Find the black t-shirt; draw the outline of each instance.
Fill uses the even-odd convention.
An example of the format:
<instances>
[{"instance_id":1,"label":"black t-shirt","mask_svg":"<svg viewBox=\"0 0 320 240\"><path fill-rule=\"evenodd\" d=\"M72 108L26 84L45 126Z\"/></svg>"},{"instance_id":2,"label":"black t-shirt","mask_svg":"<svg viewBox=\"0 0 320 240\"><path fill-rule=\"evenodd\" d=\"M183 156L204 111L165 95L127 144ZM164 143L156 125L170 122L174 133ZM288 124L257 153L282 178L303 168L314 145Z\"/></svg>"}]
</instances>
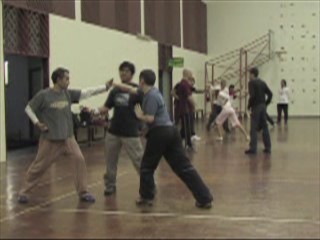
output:
<instances>
[{"instance_id":1,"label":"black t-shirt","mask_svg":"<svg viewBox=\"0 0 320 240\"><path fill-rule=\"evenodd\" d=\"M105 103L105 107L110 109L114 108L114 112L109 130L111 134L124 137L139 137L139 131L142 126L140 122L136 117L134 110L135 104L142 104L143 96L139 90L139 94L135 95L130 94L123 91L118 88L114 88L110 93ZM139 86L131 82L126 84L136 87Z\"/></svg>"}]
</instances>

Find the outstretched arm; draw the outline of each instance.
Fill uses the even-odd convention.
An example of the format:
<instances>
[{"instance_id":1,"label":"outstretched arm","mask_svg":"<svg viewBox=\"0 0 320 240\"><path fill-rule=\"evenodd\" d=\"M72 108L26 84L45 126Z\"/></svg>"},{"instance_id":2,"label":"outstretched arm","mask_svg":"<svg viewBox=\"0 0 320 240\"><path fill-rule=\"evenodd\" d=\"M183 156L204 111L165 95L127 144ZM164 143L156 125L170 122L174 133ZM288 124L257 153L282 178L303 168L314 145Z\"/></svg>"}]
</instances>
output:
<instances>
[{"instance_id":1,"label":"outstretched arm","mask_svg":"<svg viewBox=\"0 0 320 240\"><path fill-rule=\"evenodd\" d=\"M79 101L90 98L90 97L103 93L107 91L111 88L113 81L113 79L110 79L105 85L97 86L99 87L94 87L83 89L81 91L80 97Z\"/></svg>"},{"instance_id":2,"label":"outstretched arm","mask_svg":"<svg viewBox=\"0 0 320 240\"><path fill-rule=\"evenodd\" d=\"M127 92L131 94L138 94L138 88L130 86L130 85L119 83L113 83L113 86L118 88L122 90L123 91Z\"/></svg>"}]
</instances>

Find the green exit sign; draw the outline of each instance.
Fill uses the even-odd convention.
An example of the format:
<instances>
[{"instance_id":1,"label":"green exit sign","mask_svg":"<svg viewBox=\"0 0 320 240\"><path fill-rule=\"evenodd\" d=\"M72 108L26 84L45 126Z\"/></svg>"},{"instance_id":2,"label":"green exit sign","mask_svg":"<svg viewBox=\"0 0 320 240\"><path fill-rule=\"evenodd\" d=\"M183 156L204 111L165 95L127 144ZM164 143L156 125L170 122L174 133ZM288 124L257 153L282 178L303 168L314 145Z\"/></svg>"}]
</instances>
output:
<instances>
[{"instance_id":1,"label":"green exit sign","mask_svg":"<svg viewBox=\"0 0 320 240\"><path fill-rule=\"evenodd\" d=\"M182 68L184 65L184 58L180 57L175 57L171 59L170 59L168 64L170 68L171 67Z\"/></svg>"}]
</instances>

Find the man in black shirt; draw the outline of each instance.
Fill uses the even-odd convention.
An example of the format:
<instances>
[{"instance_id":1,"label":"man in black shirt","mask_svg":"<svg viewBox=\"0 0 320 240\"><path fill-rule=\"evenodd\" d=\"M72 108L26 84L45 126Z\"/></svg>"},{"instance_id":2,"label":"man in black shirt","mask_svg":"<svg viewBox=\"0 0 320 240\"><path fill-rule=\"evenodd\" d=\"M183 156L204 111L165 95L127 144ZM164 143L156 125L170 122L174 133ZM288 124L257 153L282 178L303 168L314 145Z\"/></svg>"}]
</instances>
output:
<instances>
[{"instance_id":1,"label":"man in black shirt","mask_svg":"<svg viewBox=\"0 0 320 240\"><path fill-rule=\"evenodd\" d=\"M250 96L248 106L248 110L251 110L251 117L250 142L249 149L244 152L247 154L256 154L257 150L257 132L262 129L263 138L264 146L265 146L264 153L271 153L271 144L269 132L266 120L266 106L270 104L272 97L272 93L265 82L258 78L259 72L257 68L250 69L249 94ZM267 100L265 99L267 94Z\"/></svg>"},{"instance_id":2,"label":"man in black shirt","mask_svg":"<svg viewBox=\"0 0 320 240\"><path fill-rule=\"evenodd\" d=\"M140 173L140 166L142 157L144 152L139 135L141 123L137 118L134 111L134 106L137 104L142 104L143 95L133 95L123 91L119 88L115 87L110 93L103 107L99 108L99 113L104 113L113 108L114 110L113 116L110 127L105 139L105 143L106 173L104 177L105 183L105 196L112 195L116 190L116 183L117 167L119 156L122 146L125 148L137 172ZM136 69L133 64L129 62L124 62L120 65L119 70L120 76L122 83L135 87L139 86L131 82Z\"/></svg>"}]
</instances>

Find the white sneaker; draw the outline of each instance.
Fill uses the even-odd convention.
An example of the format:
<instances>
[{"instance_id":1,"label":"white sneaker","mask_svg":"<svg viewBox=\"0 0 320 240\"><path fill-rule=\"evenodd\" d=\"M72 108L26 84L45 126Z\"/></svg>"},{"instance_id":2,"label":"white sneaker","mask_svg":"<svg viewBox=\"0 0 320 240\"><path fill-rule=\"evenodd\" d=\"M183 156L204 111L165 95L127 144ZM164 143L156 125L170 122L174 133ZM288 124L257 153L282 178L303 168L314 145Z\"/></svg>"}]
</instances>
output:
<instances>
[{"instance_id":1,"label":"white sneaker","mask_svg":"<svg viewBox=\"0 0 320 240\"><path fill-rule=\"evenodd\" d=\"M223 141L223 137L218 137L217 136L216 141Z\"/></svg>"},{"instance_id":2,"label":"white sneaker","mask_svg":"<svg viewBox=\"0 0 320 240\"><path fill-rule=\"evenodd\" d=\"M195 135L191 137L191 140L194 141L200 141L201 139L199 136Z\"/></svg>"}]
</instances>

